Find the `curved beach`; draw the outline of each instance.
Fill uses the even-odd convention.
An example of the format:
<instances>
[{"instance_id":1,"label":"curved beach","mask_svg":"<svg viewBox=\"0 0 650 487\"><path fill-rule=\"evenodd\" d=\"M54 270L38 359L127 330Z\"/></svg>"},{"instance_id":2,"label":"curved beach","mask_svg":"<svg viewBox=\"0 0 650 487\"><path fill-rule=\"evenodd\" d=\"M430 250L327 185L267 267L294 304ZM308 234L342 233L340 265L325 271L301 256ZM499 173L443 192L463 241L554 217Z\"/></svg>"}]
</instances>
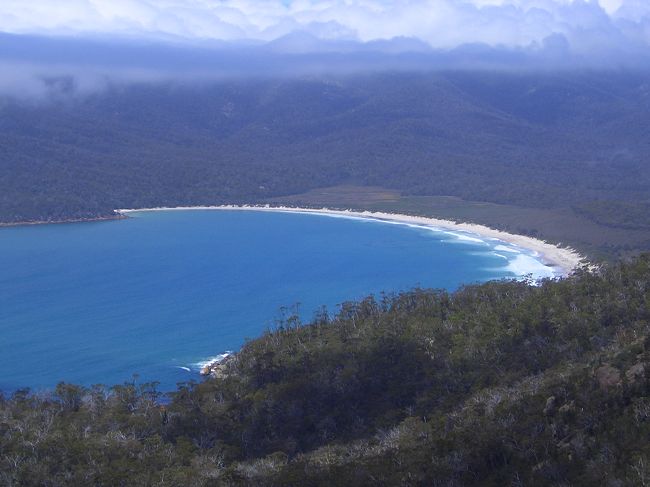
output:
<instances>
[{"instance_id":1,"label":"curved beach","mask_svg":"<svg viewBox=\"0 0 650 487\"><path fill-rule=\"evenodd\" d=\"M449 220L395 213L347 210L337 210L326 208L313 208L261 205L220 205L218 206L159 207L158 208L120 209L115 211L121 215L137 212L162 211L207 210L233 210L296 213L326 215L343 217L375 220L427 227L466 234L472 234L482 239L498 240L530 252L543 263L554 268L558 276L566 276L582 265L587 263L585 257L572 248L559 246L533 237L509 233L482 225L470 223L460 223Z\"/></svg>"}]
</instances>

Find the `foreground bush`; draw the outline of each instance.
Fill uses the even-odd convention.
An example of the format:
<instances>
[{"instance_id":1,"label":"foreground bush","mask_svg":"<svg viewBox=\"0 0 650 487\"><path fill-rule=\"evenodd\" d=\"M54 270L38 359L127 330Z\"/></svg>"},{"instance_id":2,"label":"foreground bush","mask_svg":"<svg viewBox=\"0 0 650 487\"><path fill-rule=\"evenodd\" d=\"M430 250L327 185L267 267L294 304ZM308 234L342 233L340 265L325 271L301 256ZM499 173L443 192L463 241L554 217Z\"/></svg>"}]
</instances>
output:
<instances>
[{"instance_id":1,"label":"foreground bush","mask_svg":"<svg viewBox=\"0 0 650 487\"><path fill-rule=\"evenodd\" d=\"M290 315L276 329L249 343L219 370L218 376L199 383L183 384L165 400L152 384L86 388L61 383L51 395L37 397L22 390L0 401L0 485L508 485L650 485L650 258L647 254L630 263L613 265L594 274L582 271L568 279L531 286L525 283L504 281L465 287L454 293L419 289L397 295L344 304L335 318L322 311L306 326Z\"/></svg>"}]
</instances>

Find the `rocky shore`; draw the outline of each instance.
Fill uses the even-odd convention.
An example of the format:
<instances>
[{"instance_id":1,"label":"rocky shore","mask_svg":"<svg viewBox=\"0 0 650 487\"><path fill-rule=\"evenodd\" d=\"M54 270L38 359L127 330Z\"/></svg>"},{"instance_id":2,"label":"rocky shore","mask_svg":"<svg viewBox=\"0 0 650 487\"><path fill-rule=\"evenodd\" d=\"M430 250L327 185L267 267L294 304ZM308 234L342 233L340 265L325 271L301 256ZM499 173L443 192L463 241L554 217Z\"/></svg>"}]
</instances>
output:
<instances>
[{"instance_id":1,"label":"rocky shore","mask_svg":"<svg viewBox=\"0 0 650 487\"><path fill-rule=\"evenodd\" d=\"M230 375L230 369L236 360L236 355L232 353L225 353L212 361L208 362L201 368L200 373L203 376L209 376L215 378L224 378Z\"/></svg>"}]
</instances>

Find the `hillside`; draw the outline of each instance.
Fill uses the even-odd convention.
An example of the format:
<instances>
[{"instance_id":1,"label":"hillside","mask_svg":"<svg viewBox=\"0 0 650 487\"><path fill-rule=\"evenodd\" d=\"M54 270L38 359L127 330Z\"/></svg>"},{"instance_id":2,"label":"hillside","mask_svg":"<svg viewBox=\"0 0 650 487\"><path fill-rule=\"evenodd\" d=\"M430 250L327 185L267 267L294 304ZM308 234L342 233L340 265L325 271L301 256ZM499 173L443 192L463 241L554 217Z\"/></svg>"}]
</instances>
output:
<instances>
[{"instance_id":1,"label":"hillside","mask_svg":"<svg viewBox=\"0 0 650 487\"><path fill-rule=\"evenodd\" d=\"M0 104L0 218L1 222L52 221L110 216L115 208L254 202L340 184L386 187L408 196L450 196L472 201L566 211L599 225L647 232L650 187L649 146L645 128L650 121L650 85L645 73L604 72L497 73L456 71L432 73L382 73L324 78L233 80L219 82L115 84L99 92L32 102L4 99ZM636 240L631 249L644 250L650 245ZM61 92L66 93L66 79L53 79L51 83L61 83Z\"/></svg>"},{"instance_id":2,"label":"hillside","mask_svg":"<svg viewBox=\"0 0 650 487\"><path fill-rule=\"evenodd\" d=\"M275 330L247 343L234 358L215 369L215 377L200 383L182 384L163 407L154 384L131 383L109 388L60 384L53 395L33 396L24 390L0 401L0 482L4 485L444 485L647 485L650 475L650 254L631 262L611 265L596 274L581 272L565 280L544 282L539 286L509 281L467 286L454 293L420 289L393 296L379 296L343 305L336 317L321 311L304 327L290 312Z\"/></svg>"}]
</instances>

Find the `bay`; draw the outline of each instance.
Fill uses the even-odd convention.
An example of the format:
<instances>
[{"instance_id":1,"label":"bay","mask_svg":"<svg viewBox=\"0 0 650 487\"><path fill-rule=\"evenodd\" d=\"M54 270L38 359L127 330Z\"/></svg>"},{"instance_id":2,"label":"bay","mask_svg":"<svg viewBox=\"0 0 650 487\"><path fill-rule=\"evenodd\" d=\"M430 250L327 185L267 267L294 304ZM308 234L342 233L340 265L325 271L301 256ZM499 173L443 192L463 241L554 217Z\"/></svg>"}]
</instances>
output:
<instances>
[{"instance_id":1,"label":"bay","mask_svg":"<svg viewBox=\"0 0 650 487\"><path fill-rule=\"evenodd\" d=\"M419 287L454 289L463 284L512 277L531 271L543 278L554 273L529 256L525 257L536 266L521 268L522 249L509 248L505 243L432 229L370 220L278 212L189 210L133 213L127 220L72 224L0 228L0 390L9 391L24 387L40 390L52 388L60 381L89 385L97 383L112 385L132 380L136 373L138 382L159 381L161 390L172 390L179 381L199 380L200 363L223 352L237 349L249 338L254 338L273 327L283 314L282 308L296 309L305 321L324 304L332 315L344 301Z\"/></svg>"}]
</instances>

